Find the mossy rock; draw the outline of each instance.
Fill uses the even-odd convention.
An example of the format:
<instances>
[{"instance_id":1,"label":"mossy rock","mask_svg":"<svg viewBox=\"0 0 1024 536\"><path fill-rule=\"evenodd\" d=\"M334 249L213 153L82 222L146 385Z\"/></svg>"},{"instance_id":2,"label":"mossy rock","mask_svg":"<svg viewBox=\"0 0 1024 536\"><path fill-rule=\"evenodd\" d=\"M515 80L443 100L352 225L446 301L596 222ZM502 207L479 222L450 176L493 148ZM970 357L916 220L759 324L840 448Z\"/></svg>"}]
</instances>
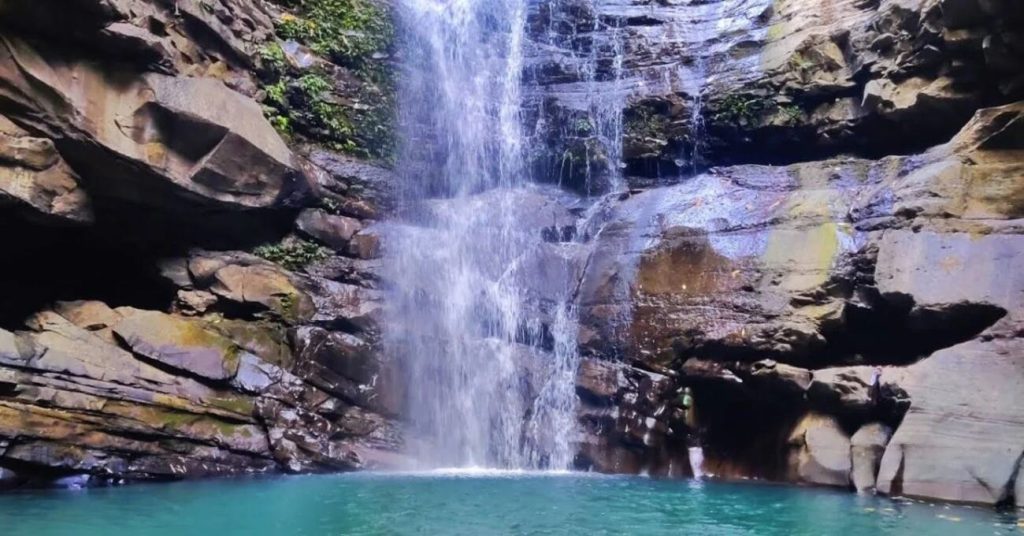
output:
<instances>
[{"instance_id":1,"label":"mossy rock","mask_svg":"<svg viewBox=\"0 0 1024 536\"><path fill-rule=\"evenodd\" d=\"M201 320L174 316L155 311L138 311L121 320L113 329L115 335L135 354L189 374L212 380L229 380L237 373L241 348L229 339L205 327Z\"/></svg>"}]
</instances>

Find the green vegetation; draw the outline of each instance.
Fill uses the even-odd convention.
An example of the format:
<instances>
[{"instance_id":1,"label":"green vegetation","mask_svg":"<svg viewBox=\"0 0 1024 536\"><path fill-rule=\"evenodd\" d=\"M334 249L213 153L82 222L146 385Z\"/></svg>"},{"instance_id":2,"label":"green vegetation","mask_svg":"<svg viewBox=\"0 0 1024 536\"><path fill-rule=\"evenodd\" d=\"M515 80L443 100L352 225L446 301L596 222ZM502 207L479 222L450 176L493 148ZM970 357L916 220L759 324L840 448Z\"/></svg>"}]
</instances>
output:
<instances>
[{"instance_id":1,"label":"green vegetation","mask_svg":"<svg viewBox=\"0 0 1024 536\"><path fill-rule=\"evenodd\" d=\"M722 99L714 109L713 120L719 123L730 123L740 125L750 125L756 123L767 110L774 106L773 102L766 97L731 94Z\"/></svg>"},{"instance_id":2,"label":"green vegetation","mask_svg":"<svg viewBox=\"0 0 1024 536\"><path fill-rule=\"evenodd\" d=\"M394 129L395 86L388 58L394 37L394 30L388 10L369 0L278 0L279 4L292 10L278 18L276 25L278 37L297 41L331 62L300 69L290 65L280 42L267 43L260 51L262 88L265 94L264 103L265 113L272 125L286 137L298 134L346 153L392 162L395 150Z\"/></svg>"},{"instance_id":3,"label":"green vegetation","mask_svg":"<svg viewBox=\"0 0 1024 536\"><path fill-rule=\"evenodd\" d=\"M790 104L777 106L782 116L784 124L791 125L799 124L803 117L803 111L800 107Z\"/></svg>"},{"instance_id":4,"label":"green vegetation","mask_svg":"<svg viewBox=\"0 0 1024 536\"><path fill-rule=\"evenodd\" d=\"M286 14L277 23L278 34L285 39L292 39L305 43L315 52L341 65L352 67L358 67L370 60L374 54L388 50L394 38L394 30L389 14L376 3L366 0L305 0L289 3L298 7L296 15Z\"/></svg>"},{"instance_id":5,"label":"green vegetation","mask_svg":"<svg viewBox=\"0 0 1024 536\"><path fill-rule=\"evenodd\" d=\"M287 269L294 271L302 269L312 263L329 257L331 253L328 249L314 243L302 240L290 240L275 244L266 244L255 248L252 253L271 262L278 264Z\"/></svg>"},{"instance_id":6,"label":"green vegetation","mask_svg":"<svg viewBox=\"0 0 1024 536\"><path fill-rule=\"evenodd\" d=\"M627 110L627 116L624 128L626 135L636 138L647 139L666 139L669 121L667 117L651 107L642 105L637 107Z\"/></svg>"},{"instance_id":7,"label":"green vegetation","mask_svg":"<svg viewBox=\"0 0 1024 536\"><path fill-rule=\"evenodd\" d=\"M574 133L577 135L584 136L592 134L594 129L592 124L589 118L585 117L582 117L575 120L574 125Z\"/></svg>"}]
</instances>

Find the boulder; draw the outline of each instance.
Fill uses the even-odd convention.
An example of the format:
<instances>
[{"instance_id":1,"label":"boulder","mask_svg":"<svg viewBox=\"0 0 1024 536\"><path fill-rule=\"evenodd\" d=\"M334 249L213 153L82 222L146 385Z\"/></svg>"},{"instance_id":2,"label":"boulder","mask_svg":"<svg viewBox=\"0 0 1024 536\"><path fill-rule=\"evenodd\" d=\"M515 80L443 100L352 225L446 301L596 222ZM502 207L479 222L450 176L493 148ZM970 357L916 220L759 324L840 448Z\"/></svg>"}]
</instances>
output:
<instances>
[{"instance_id":1,"label":"boulder","mask_svg":"<svg viewBox=\"0 0 1024 536\"><path fill-rule=\"evenodd\" d=\"M796 425L788 438L790 479L795 481L827 486L844 487L850 486L851 460L851 445L850 438L843 430L835 418L822 414L808 413Z\"/></svg>"},{"instance_id":2,"label":"boulder","mask_svg":"<svg viewBox=\"0 0 1024 536\"><path fill-rule=\"evenodd\" d=\"M841 413L861 415L865 415L875 411L879 402L872 398L870 383L873 372L873 367L863 366L855 367L828 368L813 371L812 378L807 394L809 401L816 407L831 413ZM879 381L885 381L885 373Z\"/></svg>"},{"instance_id":3,"label":"boulder","mask_svg":"<svg viewBox=\"0 0 1024 536\"><path fill-rule=\"evenodd\" d=\"M988 340L973 340L942 350L907 368L899 383L907 392L913 403L885 449L878 475L877 488L880 493L993 505L1006 501L1013 491L1019 463L1024 451L1024 417L1019 410L1024 400L1024 339L999 337Z\"/></svg>"},{"instance_id":4,"label":"boulder","mask_svg":"<svg viewBox=\"0 0 1024 536\"><path fill-rule=\"evenodd\" d=\"M878 422L862 425L851 438L851 451L852 469L851 478L855 489L860 493L874 490L879 467L884 450L892 435L893 431L889 426Z\"/></svg>"},{"instance_id":5,"label":"boulder","mask_svg":"<svg viewBox=\"0 0 1024 536\"><path fill-rule=\"evenodd\" d=\"M176 77L153 73L139 75L101 71L95 64L69 62L54 58L19 39L7 36L0 44L0 77L4 82L0 99L9 103L8 119L34 134L44 134L61 146L61 153L79 174L96 178L91 185L103 193L147 205L174 208L201 206L228 209L242 209L278 206L303 187L300 173L293 167L291 152L264 116L259 105L215 79L196 77Z\"/></svg>"},{"instance_id":6,"label":"boulder","mask_svg":"<svg viewBox=\"0 0 1024 536\"><path fill-rule=\"evenodd\" d=\"M309 318L314 304L306 293L298 289L287 272L268 263L250 265L228 264L215 269L213 275L214 281L208 290L221 298L242 306L270 310L287 322L293 323Z\"/></svg>"},{"instance_id":7,"label":"boulder","mask_svg":"<svg viewBox=\"0 0 1024 536\"><path fill-rule=\"evenodd\" d=\"M356 219L344 216L334 215L320 209L308 209L301 212L296 222L296 227L300 232L330 247L336 251L345 252L353 238L362 228L362 224Z\"/></svg>"},{"instance_id":8,"label":"boulder","mask_svg":"<svg viewBox=\"0 0 1024 536\"><path fill-rule=\"evenodd\" d=\"M217 303L218 297L210 292L199 290L190 290L182 289L177 291L175 302L175 310L186 315L200 315L204 313Z\"/></svg>"},{"instance_id":9,"label":"boulder","mask_svg":"<svg viewBox=\"0 0 1024 536\"><path fill-rule=\"evenodd\" d=\"M153 311L138 311L119 321L113 328L114 334L135 353L186 373L210 380L227 380L233 378L238 371L239 361L244 352L231 341L206 328L200 321Z\"/></svg>"}]
</instances>

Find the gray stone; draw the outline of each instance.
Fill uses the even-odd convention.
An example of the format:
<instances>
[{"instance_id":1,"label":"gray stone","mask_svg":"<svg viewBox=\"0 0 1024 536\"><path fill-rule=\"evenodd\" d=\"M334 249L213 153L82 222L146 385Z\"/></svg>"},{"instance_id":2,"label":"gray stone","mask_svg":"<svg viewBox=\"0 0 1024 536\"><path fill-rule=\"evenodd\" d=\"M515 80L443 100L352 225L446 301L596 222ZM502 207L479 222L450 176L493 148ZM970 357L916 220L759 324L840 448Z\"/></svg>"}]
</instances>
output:
<instances>
[{"instance_id":1,"label":"gray stone","mask_svg":"<svg viewBox=\"0 0 1024 536\"><path fill-rule=\"evenodd\" d=\"M240 350L233 342L207 329L198 321L151 311L141 311L123 319L113 328L114 332L133 352L188 373L212 380L225 380L234 377L239 367Z\"/></svg>"},{"instance_id":2,"label":"gray stone","mask_svg":"<svg viewBox=\"0 0 1024 536\"><path fill-rule=\"evenodd\" d=\"M796 481L827 486L846 487L850 486L851 458L851 445L850 440L834 417L819 414L809 413L799 421L789 437L788 443L790 447L789 460L790 478Z\"/></svg>"},{"instance_id":3,"label":"gray stone","mask_svg":"<svg viewBox=\"0 0 1024 536\"><path fill-rule=\"evenodd\" d=\"M1024 451L1024 415L1019 410L1024 401L1024 338L997 338L990 340L974 340L942 350L907 368L898 382L909 394L913 404L884 451L876 487L880 493L984 504L997 504L1007 499L1013 488L1017 465Z\"/></svg>"},{"instance_id":4,"label":"gray stone","mask_svg":"<svg viewBox=\"0 0 1024 536\"><path fill-rule=\"evenodd\" d=\"M336 251L345 252L352 238L362 229L362 224L356 219L344 216L334 215L319 209L307 209L302 212L296 221L297 228L304 234L330 247Z\"/></svg>"},{"instance_id":5,"label":"gray stone","mask_svg":"<svg viewBox=\"0 0 1024 536\"><path fill-rule=\"evenodd\" d=\"M893 433L891 428L881 423L871 423L861 426L851 438L852 479L855 490L862 493L874 490L879 466L885 447L888 443Z\"/></svg>"}]
</instances>

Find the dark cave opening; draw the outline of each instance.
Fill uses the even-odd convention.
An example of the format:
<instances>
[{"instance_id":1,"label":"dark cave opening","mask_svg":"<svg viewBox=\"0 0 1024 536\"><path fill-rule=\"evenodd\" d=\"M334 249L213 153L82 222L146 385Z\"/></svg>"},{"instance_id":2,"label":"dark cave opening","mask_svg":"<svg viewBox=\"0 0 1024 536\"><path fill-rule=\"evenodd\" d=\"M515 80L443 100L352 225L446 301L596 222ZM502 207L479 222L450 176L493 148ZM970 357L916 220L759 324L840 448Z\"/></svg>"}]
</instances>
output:
<instances>
[{"instance_id":1,"label":"dark cave opening","mask_svg":"<svg viewBox=\"0 0 1024 536\"><path fill-rule=\"evenodd\" d=\"M906 365L917 361L937 351L973 339L1008 313L1005 309L991 304L974 302L961 302L938 307L916 307L911 296L893 295L882 296L872 289L859 303L849 302L843 311L843 322L832 326L823 326L822 332L828 343L816 356L833 356L826 360L830 364Z\"/></svg>"},{"instance_id":2,"label":"dark cave opening","mask_svg":"<svg viewBox=\"0 0 1024 536\"><path fill-rule=\"evenodd\" d=\"M289 230L287 215L256 211L245 213L208 212L177 213L100 199L94 201L95 222L87 226L47 226L10 214L0 216L0 226L6 262L0 263L0 282L6 291L0 307L0 329L22 329L26 317L59 301L74 300L100 300L113 307L128 306L166 311L173 299L177 288L160 274L160 260L185 256L192 248L249 250L256 245L278 239Z\"/></svg>"}]
</instances>

